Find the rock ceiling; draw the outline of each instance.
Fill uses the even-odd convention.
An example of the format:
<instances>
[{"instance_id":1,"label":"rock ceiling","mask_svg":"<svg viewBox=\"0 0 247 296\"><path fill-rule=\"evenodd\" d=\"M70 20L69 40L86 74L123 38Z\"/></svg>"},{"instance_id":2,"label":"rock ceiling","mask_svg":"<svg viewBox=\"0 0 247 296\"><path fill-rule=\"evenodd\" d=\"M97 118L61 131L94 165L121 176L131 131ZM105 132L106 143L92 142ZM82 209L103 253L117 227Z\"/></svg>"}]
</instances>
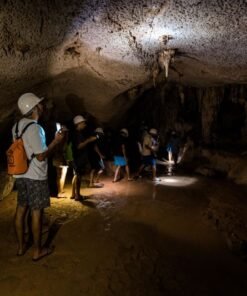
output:
<instances>
[{"instance_id":1,"label":"rock ceiling","mask_svg":"<svg viewBox=\"0 0 247 296\"><path fill-rule=\"evenodd\" d=\"M199 86L208 86L229 83L247 83L246 59L247 55L247 0L97 0L1 0L0 17L0 62L0 122L12 115L18 96L23 92L34 91L40 95L44 95L58 102L65 109L69 106L70 112L75 113L85 109L104 121L108 121L112 115L123 111L123 104L135 97L135 87L148 82L155 84L160 77L185 84ZM129 96L120 96L128 91Z\"/></svg>"}]
</instances>

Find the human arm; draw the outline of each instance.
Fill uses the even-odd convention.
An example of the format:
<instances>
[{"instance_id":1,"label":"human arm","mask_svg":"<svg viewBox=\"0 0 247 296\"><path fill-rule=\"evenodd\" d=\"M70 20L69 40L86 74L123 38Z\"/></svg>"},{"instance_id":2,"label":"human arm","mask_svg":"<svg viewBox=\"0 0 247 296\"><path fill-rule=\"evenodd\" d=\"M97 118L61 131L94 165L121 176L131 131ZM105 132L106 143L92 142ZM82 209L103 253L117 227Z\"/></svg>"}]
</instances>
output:
<instances>
[{"instance_id":1,"label":"human arm","mask_svg":"<svg viewBox=\"0 0 247 296\"><path fill-rule=\"evenodd\" d=\"M124 144L122 144L121 148L122 146L122 152L124 157L127 163L128 161L126 152L126 148Z\"/></svg>"},{"instance_id":2,"label":"human arm","mask_svg":"<svg viewBox=\"0 0 247 296\"><path fill-rule=\"evenodd\" d=\"M56 133L54 140L52 141L44 152L40 153L34 154L37 160L41 162L42 161L43 161L47 158L48 158L50 154L54 151L55 147L62 141L64 137L63 133Z\"/></svg>"},{"instance_id":3,"label":"human arm","mask_svg":"<svg viewBox=\"0 0 247 296\"><path fill-rule=\"evenodd\" d=\"M95 144L94 149L97 154L98 154L101 159L105 158L103 157L105 156L101 153L99 148L97 144Z\"/></svg>"},{"instance_id":4,"label":"human arm","mask_svg":"<svg viewBox=\"0 0 247 296\"><path fill-rule=\"evenodd\" d=\"M89 144L89 143L94 142L97 138L94 136L92 136L83 141L78 144L77 147L78 150L83 148Z\"/></svg>"}]
</instances>

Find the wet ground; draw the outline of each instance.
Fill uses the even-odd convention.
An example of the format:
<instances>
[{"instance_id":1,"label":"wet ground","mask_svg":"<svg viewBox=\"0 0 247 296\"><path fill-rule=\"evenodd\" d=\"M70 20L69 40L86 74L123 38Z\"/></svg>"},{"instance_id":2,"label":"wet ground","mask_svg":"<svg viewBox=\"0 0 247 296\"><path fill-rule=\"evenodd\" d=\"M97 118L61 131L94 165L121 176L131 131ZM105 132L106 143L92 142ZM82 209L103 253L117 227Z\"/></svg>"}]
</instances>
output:
<instances>
[{"instance_id":1,"label":"wet ground","mask_svg":"<svg viewBox=\"0 0 247 296\"><path fill-rule=\"evenodd\" d=\"M14 192L0 203L0 234L1 238L0 251L0 291L3 296L77 295L104 296L119 295L141 296L152 295L186 295L193 296L232 295L236 296L247 295L247 264L237 256L229 251L222 235L205 219L210 197L219 195L232 196L237 188L233 184L201 178L180 176L163 178L161 183L154 184L147 180L128 182L124 180L113 185L110 180L105 180L105 187L101 189L88 189L82 190L89 198L82 203L67 199L52 199L52 207L46 211L43 234L43 239L55 245L55 253L36 263L31 261L31 249L22 257L15 257L16 248L14 232L12 223L15 207L16 192ZM239 193L244 199L244 194Z\"/></svg>"}]
</instances>

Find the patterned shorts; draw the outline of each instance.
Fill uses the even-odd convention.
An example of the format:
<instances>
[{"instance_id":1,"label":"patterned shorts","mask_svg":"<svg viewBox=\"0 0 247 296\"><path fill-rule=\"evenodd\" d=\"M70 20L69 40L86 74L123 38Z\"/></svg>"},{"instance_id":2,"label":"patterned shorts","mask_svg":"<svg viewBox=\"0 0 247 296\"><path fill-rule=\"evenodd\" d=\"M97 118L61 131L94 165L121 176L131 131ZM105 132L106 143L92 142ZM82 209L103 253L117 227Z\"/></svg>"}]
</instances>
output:
<instances>
[{"instance_id":1,"label":"patterned shorts","mask_svg":"<svg viewBox=\"0 0 247 296\"><path fill-rule=\"evenodd\" d=\"M18 193L17 200L17 205L23 207L28 206L33 210L40 210L50 206L50 195L47 180L34 180L26 178L17 178L16 180L16 184Z\"/></svg>"}]
</instances>

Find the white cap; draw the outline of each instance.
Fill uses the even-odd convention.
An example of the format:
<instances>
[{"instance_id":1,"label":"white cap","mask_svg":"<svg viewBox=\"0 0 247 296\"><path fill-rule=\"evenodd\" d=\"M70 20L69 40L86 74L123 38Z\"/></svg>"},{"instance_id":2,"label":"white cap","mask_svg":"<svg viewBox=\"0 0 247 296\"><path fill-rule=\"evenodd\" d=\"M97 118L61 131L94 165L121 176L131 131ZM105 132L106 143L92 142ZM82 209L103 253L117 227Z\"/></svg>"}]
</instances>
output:
<instances>
[{"instance_id":1,"label":"white cap","mask_svg":"<svg viewBox=\"0 0 247 296\"><path fill-rule=\"evenodd\" d=\"M100 127L99 127L95 129L96 134L97 133L104 134L104 132L102 128Z\"/></svg>"},{"instance_id":2,"label":"white cap","mask_svg":"<svg viewBox=\"0 0 247 296\"><path fill-rule=\"evenodd\" d=\"M22 114L23 115L27 114L29 112L45 98L40 98L35 95L36 94L30 93L26 93L22 95L21 95L18 100L18 107Z\"/></svg>"},{"instance_id":3,"label":"white cap","mask_svg":"<svg viewBox=\"0 0 247 296\"><path fill-rule=\"evenodd\" d=\"M73 121L74 125L76 125L82 122L85 122L86 120L83 116L79 115L78 115L74 117Z\"/></svg>"},{"instance_id":4,"label":"white cap","mask_svg":"<svg viewBox=\"0 0 247 296\"><path fill-rule=\"evenodd\" d=\"M149 131L150 134L153 135L158 135L158 133L157 129L153 128L152 127Z\"/></svg>"},{"instance_id":5,"label":"white cap","mask_svg":"<svg viewBox=\"0 0 247 296\"><path fill-rule=\"evenodd\" d=\"M123 134L128 137L129 134L127 129L125 128L124 128L120 130L120 133Z\"/></svg>"}]
</instances>

